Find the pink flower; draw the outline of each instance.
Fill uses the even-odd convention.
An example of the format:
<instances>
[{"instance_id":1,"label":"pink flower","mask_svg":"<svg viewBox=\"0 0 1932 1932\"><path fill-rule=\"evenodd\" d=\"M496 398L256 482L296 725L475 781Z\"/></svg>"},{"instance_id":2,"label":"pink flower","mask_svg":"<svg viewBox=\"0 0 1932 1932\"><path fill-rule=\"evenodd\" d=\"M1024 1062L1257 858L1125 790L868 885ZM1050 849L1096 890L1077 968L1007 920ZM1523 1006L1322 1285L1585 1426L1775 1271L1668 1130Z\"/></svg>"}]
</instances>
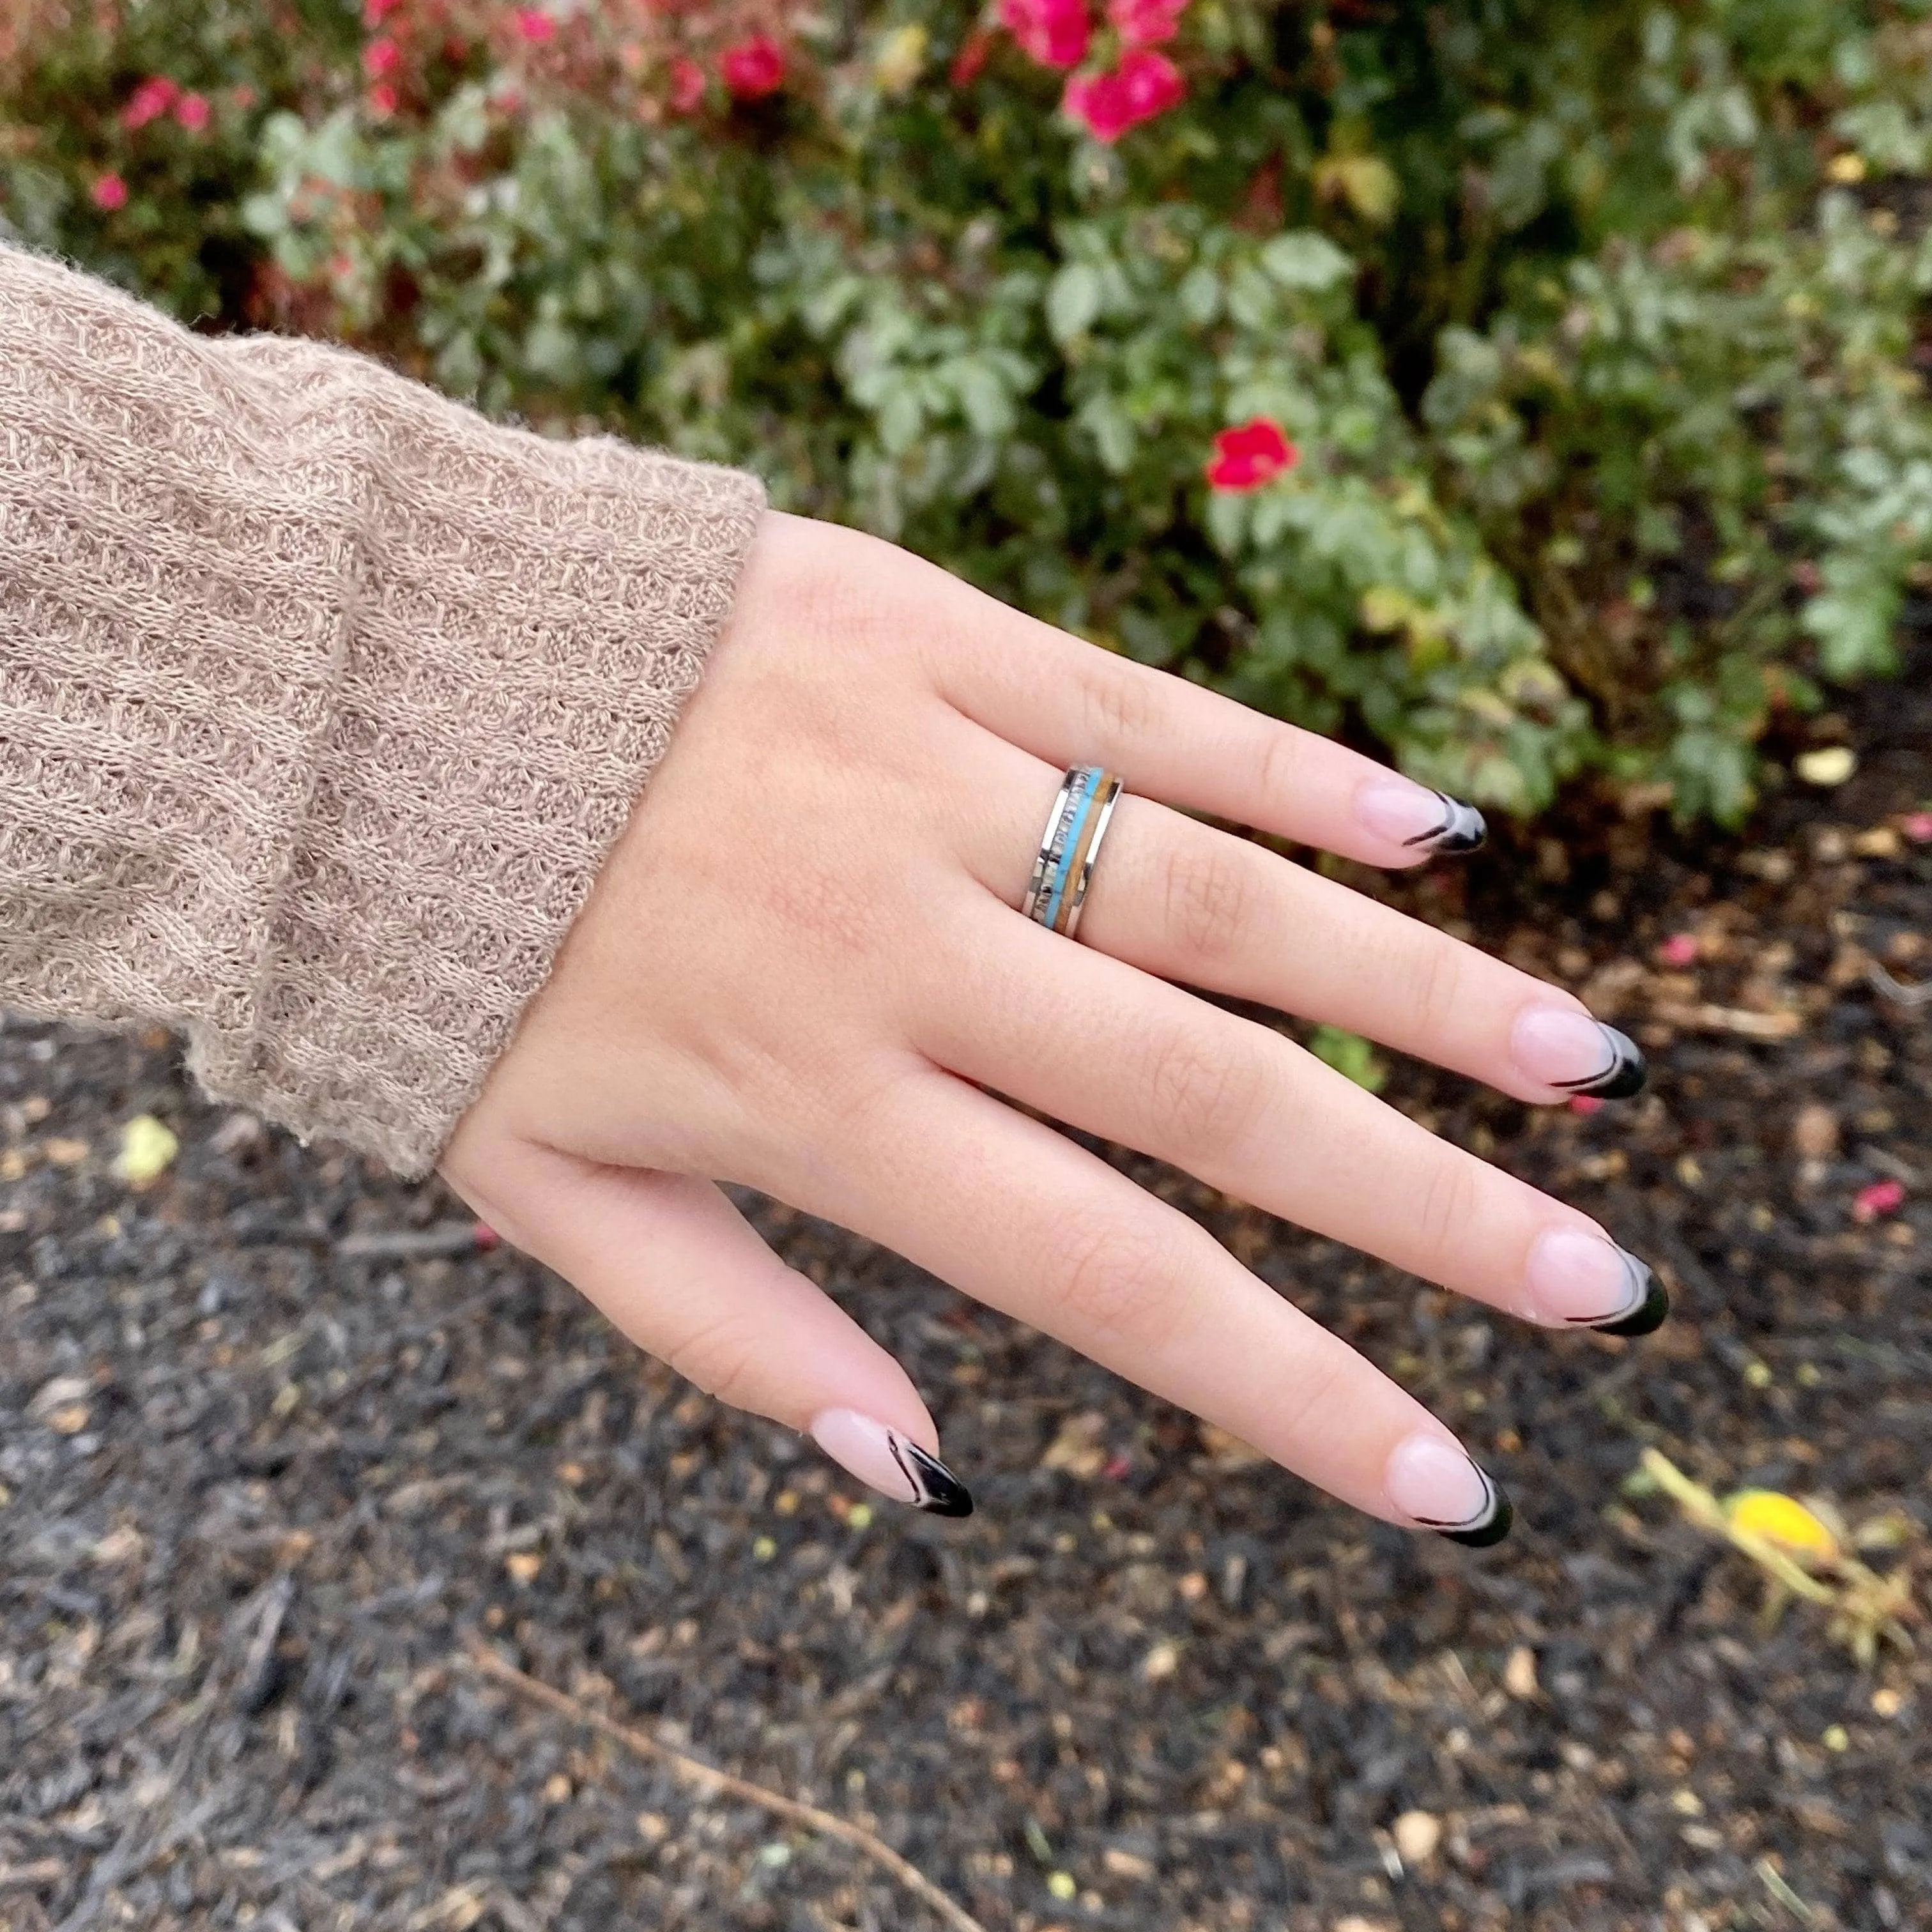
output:
<instances>
[{"instance_id":1,"label":"pink flower","mask_svg":"<svg viewBox=\"0 0 1932 1932\"><path fill-rule=\"evenodd\" d=\"M556 22L548 13L539 8L518 8L513 16L516 32L526 44L541 44L550 40L555 34Z\"/></svg>"},{"instance_id":2,"label":"pink flower","mask_svg":"<svg viewBox=\"0 0 1932 1932\"><path fill-rule=\"evenodd\" d=\"M1888 1179L1870 1184L1860 1190L1855 1198L1852 1210L1853 1219L1862 1222L1868 1222L1881 1216L1894 1212L1903 1203L1906 1196L1904 1185L1895 1179Z\"/></svg>"},{"instance_id":3,"label":"pink flower","mask_svg":"<svg viewBox=\"0 0 1932 1932\"><path fill-rule=\"evenodd\" d=\"M1932 812L1921 812L1906 814L1901 821L1901 830L1909 840L1918 844L1932 843Z\"/></svg>"},{"instance_id":4,"label":"pink flower","mask_svg":"<svg viewBox=\"0 0 1932 1932\"><path fill-rule=\"evenodd\" d=\"M372 80L381 79L394 73L401 60L401 50L397 41L386 37L372 40L363 49L362 63L365 74Z\"/></svg>"},{"instance_id":5,"label":"pink flower","mask_svg":"<svg viewBox=\"0 0 1932 1932\"><path fill-rule=\"evenodd\" d=\"M1188 0L1109 0L1107 16L1129 47L1152 46L1164 44L1174 38Z\"/></svg>"},{"instance_id":6,"label":"pink flower","mask_svg":"<svg viewBox=\"0 0 1932 1932\"><path fill-rule=\"evenodd\" d=\"M182 127L193 133L199 134L205 130L208 124L211 114L210 105L206 96L196 92L183 94L176 104L173 110L175 118Z\"/></svg>"},{"instance_id":7,"label":"pink flower","mask_svg":"<svg viewBox=\"0 0 1932 1932\"><path fill-rule=\"evenodd\" d=\"M669 76L668 101L672 111L680 115L694 112L703 101L707 83L703 69L696 62L681 56L672 61Z\"/></svg>"},{"instance_id":8,"label":"pink flower","mask_svg":"<svg viewBox=\"0 0 1932 1932\"><path fill-rule=\"evenodd\" d=\"M155 76L142 82L135 88L120 116L124 129L136 130L167 112L178 98L180 89L173 80L164 76Z\"/></svg>"},{"instance_id":9,"label":"pink flower","mask_svg":"<svg viewBox=\"0 0 1932 1932\"><path fill-rule=\"evenodd\" d=\"M129 192L124 181L117 174L110 172L98 177L91 186L90 197L97 207L106 212L116 211L124 206L128 199Z\"/></svg>"},{"instance_id":10,"label":"pink flower","mask_svg":"<svg viewBox=\"0 0 1932 1932\"><path fill-rule=\"evenodd\" d=\"M487 1222L478 1219L474 1225L472 1234L472 1244L478 1250L487 1252L499 1245L502 1238L496 1230Z\"/></svg>"},{"instance_id":11,"label":"pink flower","mask_svg":"<svg viewBox=\"0 0 1932 1932\"><path fill-rule=\"evenodd\" d=\"M386 118L395 112L398 104L398 94L396 88L386 80L373 84L367 92L366 104L371 115L377 118Z\"/></svg>"},{"instance_id":12,"label":"pink flower","mask_svg":"<svg viewBox=\"0 0 1932 1932\"><path fill-rule=\"evenodd\" d=\"M362 15L364 26L370 31L380 27L390 14L398 10L404 0L365 0Z\"/></svg>"},{"instance_id":13,"label":"pink flower","mask_svg":"<svg viewBox=\"0 0 1932 1932\"><path fill-rule=\"evenodd\" d=\"M1579 1094L1570 1096L1567 1105L1573 1113L1587 1117L1602 1110L1606 1103L1600 1097Z\"/></svg>"},{"instance_id":14,"label":"pink flower","mask_svg":"<svg viewBox=\"0 0 1932 1932\"><path fill-rule=\"evenodd\" d=\"M1000 17L1024 51L1040 64L1062 70L1077 66L1086 55L1092 29L1084 0L1000 0Z\"/></svg>"},{"instance_id":15,"label":"pink flower","mask_svg":"<svg viewBox=\"0 0 1932 1932\"><path fill-rule=\"evenodd\" d=\"M1246 491L1262 487L1298 464L1300 454L1295 445L1286 438L1279 424L1269 418L1258 417L1244 425L1222 430L1214 440L1214 454L1204 468L1210 487L1221 491Z\"/></svg>"},{"instance_id":16,"label":"pink flower","mask_svg":"<svg viewBox=\"0 0 1932 1932\"><path fill-rule=\"evenodd\" d=\"M726 49L721 59L721 74L728 91L736 100L752 100L769 96L783 86L787 64L783 49L769 36L760 32Z\"/></svg>"},{"instance_id":17,"label":"pink flower","mask_svg":"<svg viewBox=\"0 0 1932 1932\"><path fill-rule=\"evenodd\" d=\"M1658 946L1658 957L1664 964L1678 968L1689 966L1696 960L1699 954L1699 940L1695 934L1689 932L1680 932L1670 936Z\"/></svg>"},{"instance_id":18,"label":"pink flower","mask_svg":"<svg viewBox=\"0 0 1932 1932\"><path fill-rule=\"evenodd\" d=\"M1064 101L1066 111L1084 124L1096 138L1110 144L1126 132L1177 105L1185 96L1186 83L1178 68L1164 56L1142 48L1126 52L1116 70L1094 76L1078 76L1069 81Z\"/></svg>"}]
</instances>

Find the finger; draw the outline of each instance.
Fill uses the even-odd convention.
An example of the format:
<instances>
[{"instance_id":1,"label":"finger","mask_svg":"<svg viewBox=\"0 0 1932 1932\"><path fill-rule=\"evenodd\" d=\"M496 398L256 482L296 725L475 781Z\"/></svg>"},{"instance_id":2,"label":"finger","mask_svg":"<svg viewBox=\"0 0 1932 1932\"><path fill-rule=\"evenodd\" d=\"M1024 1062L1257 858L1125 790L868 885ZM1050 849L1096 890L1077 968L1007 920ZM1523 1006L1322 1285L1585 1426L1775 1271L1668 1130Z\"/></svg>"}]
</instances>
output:
<instances>
[{"instance_id":1,"label":"finger","mask_svg":"<svg viewBox=\"0 0 1932 1932\"><path fill-rule=\"evenodd\" d=\"M986 598L950 601L945 608L962 614L928 636L928 674L954 706L1004 739L1056 767L1091 762L1120 771L1132 790L1382 867L1406 866L1436 854L1472 850L1485 836L1480 812L1326 739L1268 717L1199 686L1122 658Z\"/></svg>"},{"instance_id":2,"label":"finger","mask_svg":"<svg viewBox=\"0 0 1932 1932\"><path fill-rule=\"evenodd\" d=\"M722 1401L812 1434L823 1450L862 1480L894 1498L946 1516L970 1514L970 1495L938 1458L937 1429L903 1369L807 1278L781 1262L718 1188L692 1177L598 1166L526 1143L502 1159L492 1208L506 1234L583 1292L631 1340Z\"/></svg>"},{"instance_id":3,"label":"finger","mask_svg":"<svg viewBox=\"0 0 1932 1932\"><path fill-rule=\"evenodd\" d=\"M1548 1326L1593 1325L1616 1333L1644 1333L1661 1322L1668 1304L1647 1269L1586 1216L1429 1132L1280 1034L1206 1003L1109 956L988 904L964 914L969 929L952 946L946 995L920 1017L917 1043L938 1064L1071 1124L1174 1163L1222 1190L1466 1294Z\"/></svg>"},{"instance_id":4,"label":"finger","mask_svg":"<svg viewBox=\"0 0 1932 1932\"><path fill-rule=\"evenodd\" d=\"M1546 1104L1578 1093L1618 1098L1638 1091L1645 1078L1641 1052L1624 1034L1595 1020L1574 996L1266 849L1142 798L1124 796L1113 815L1080 919L1080 942L1150 973L1336 1025L1483 1081L1521 1100ZM959 826L968 866L1002 904L1018 907L1059 776L987 733L974 732L969 791L980 808Z\"/></svg>"},{"instance_id":5,"label":"finger","mask_svg":"<svg viewBox=\"0 0 1932 1932\"><path fill-rule=\"evenodd\" d=\"M1493 1543L1508 1531L1511 1512L1500 1490L1424 1408L1352 1349L1237 1263L1206 1232L1057 1132L938 1071L931 1079L902 1087L871 1121L862 1157L848 1162L830 1212L988 1304L1046 1332L1094 1360L1234 1434L1330 1493L1387 1521L1437 1529L1466 1543Z\"/></svg>"}]
</instances>

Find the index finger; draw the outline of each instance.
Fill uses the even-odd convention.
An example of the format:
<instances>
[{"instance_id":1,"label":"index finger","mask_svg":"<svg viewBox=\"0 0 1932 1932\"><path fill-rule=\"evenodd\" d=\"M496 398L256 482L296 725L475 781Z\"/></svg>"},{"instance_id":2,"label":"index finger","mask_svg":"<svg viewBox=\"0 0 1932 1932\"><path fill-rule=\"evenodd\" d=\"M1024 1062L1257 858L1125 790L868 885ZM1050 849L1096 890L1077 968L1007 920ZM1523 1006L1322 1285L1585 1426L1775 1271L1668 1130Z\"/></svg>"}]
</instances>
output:
<instances>
[{"instance_id":1,"label":"index finger","mask_svg":"<svg viewBox=\"0 0 1932 1932\"><path fill-rule=\"evenodd\" d=\"M1120 771L1132 791L1382 867L1407 866L1436 854L1473 850L1486 835L1480 812L1318 735L1265 716L1204 687L1118 656L974 592L974 603L946 599L942 631L928 638L931 674L942 694L962 713L1050 764L1097 764Z\"/></svg>"}]
</instances>

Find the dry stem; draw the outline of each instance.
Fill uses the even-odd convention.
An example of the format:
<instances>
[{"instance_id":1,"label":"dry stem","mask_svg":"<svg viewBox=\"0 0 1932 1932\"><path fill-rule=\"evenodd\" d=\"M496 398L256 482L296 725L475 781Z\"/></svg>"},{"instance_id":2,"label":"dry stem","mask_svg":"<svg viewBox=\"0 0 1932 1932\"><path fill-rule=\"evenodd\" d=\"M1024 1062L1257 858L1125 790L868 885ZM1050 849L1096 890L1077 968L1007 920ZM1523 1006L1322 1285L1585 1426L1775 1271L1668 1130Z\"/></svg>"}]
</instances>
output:
<instances>
[{"instance_id":1,"label":"dry stem","mask_svg":"<svg viewBox=\"0 0 1932 1932\"><path fill-rule=\"evenodd\" d=\"M986 1932L986 1929L910 1863L873 1834L833 1814L704 1764L674 1749L642 1731L627 1726L507 1664L472 1632L466 1637L469 1661L484 1674L622 1745L638 1756L668 1766L681 1781L706 1792L727 1794L848 1844L892 1876L956 1932Z\"/></svg>"}]
</instances>

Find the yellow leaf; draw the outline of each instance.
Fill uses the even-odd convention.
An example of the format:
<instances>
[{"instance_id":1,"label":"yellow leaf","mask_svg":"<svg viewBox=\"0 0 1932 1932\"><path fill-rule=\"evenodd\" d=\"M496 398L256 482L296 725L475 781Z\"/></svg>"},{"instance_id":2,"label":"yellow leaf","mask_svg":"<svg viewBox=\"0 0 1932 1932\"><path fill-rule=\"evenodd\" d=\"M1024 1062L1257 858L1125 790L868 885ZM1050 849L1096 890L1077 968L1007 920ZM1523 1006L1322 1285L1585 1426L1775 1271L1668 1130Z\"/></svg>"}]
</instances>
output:
<instances>
[{"instance_id":1,"label":"yellow leaf","mask_svg":"<svg viewBox=\"0 0 1932 1932\"><path fill-rule=\"evenodd\" d=\"M1796 1500L1774 1490L1753 1490L1740 1492L1724 1501L1725 1516L1733 1528L1747 1532L1794 1556L1820 1562L1834 1562L1839 1554L1838 1540L1823 1521Z\"/></svg>"},{"instance_id":2,"label":"yellow leaf","mask_svg":"<svg viewBox=\"0 0 1932 1932\"><path fill-rule=\"evenodd\" d=\"M1801 754L1793 762L1797 774L1808 783L1821 788L1833 788L1849 781L1857 769L1856 754L1849 747L1840 746L1821 748Z\"/></svg>"},{"instance_id":3,"label":"yellow leaf","mask_svg":"<svg viewBox=\"0 0 1932 1932\"><path fill-rule=\"evenodd\" d=\"M924 64L928 38L926 28L919 24L903 25L884 38L874 62L874 76L880 92L895 95L903 93L916 80Z\"/></svg>"},{"instance_id":4,"label":"yellow leaf","mask_svg":"<svg viewBox=\"0 0 1932 1932\"><path fill-rule=\"evenodd\" d=\"M178 1150L178 1137L164 1124L152 1115L145 1114L132 1118L123 1126L121 1148L114 1163L115 1172L131 1186L139 1189L148 1186L172 1164Z\"/></svg>"},{"instance_id":5,"label":"yellow leaf","mask_svg":"<svg viewBox=\"0 0 1932 1932\"><path fill-rule=\"evenodd\" d=\"M1364 628L1378 633L1393 632L1405 628L1416 609L1413 602L1404 591L1392 586L1377 586L1364 591L1360 602L1360 616Z\"/></svg>"},{"instance_id":6,"label":"yellow leaf","mask_svg":"<svg viewBox=\"0 0 1932 1932\"><path fill-rule=\"evenodd\" d=\"M1318 196L1324 200L1342 200L1364 220L1376 226L1385 225L1394 215L1400 191L1396 176L1387 163L1373 154L1332 154L1316 164L1313 182Z\"/></svg>"}]
</instances>

